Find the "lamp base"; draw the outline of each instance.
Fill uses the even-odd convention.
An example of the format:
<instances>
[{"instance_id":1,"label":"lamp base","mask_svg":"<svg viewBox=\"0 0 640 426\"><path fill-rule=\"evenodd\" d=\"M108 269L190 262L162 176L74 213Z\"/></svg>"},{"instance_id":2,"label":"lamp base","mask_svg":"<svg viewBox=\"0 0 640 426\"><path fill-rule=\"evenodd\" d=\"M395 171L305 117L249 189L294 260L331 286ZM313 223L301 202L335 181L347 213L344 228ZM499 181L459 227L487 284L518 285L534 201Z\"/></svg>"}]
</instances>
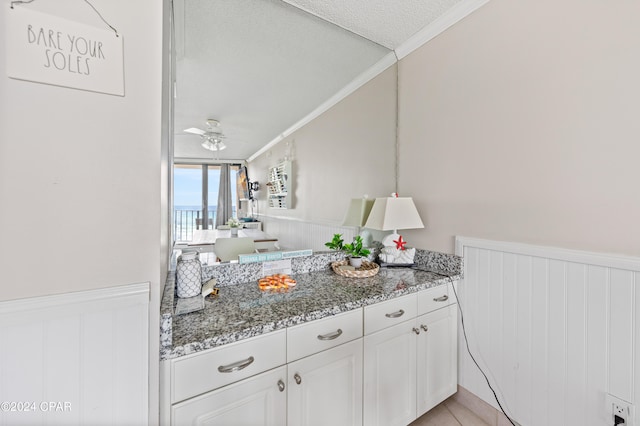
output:
<instances>
[{"instance_id":1,"label":"lamp base","mask_svg":"<svg viewBox=\"0 0 640 426\"><path fill-rule=\"evenodd\" d=\"M362 229L360 233L363 243L363 247L371 247L373 243L372 233L365 229Z\"/></svg>"}]
</instances>

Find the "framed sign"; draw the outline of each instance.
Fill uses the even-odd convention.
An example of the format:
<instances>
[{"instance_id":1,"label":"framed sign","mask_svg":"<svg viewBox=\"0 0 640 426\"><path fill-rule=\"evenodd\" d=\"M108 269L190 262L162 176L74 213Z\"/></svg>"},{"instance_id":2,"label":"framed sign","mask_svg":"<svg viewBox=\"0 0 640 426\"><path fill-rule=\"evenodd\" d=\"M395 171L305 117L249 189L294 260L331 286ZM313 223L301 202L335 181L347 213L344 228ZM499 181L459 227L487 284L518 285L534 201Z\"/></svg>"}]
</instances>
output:
<instances>
[{"instance_id":1,"label":"framed sign","mask_svg":"<svg viewBox=\"0 0 640 426\"><path fill-rule=\"evenodd\" d=\"M21 7L14 7L7 12L6 38L6 73L11 78L109 94L124 96L124 72L123 37L112 31L94 27Z\"/></svg>"}]
</instances>

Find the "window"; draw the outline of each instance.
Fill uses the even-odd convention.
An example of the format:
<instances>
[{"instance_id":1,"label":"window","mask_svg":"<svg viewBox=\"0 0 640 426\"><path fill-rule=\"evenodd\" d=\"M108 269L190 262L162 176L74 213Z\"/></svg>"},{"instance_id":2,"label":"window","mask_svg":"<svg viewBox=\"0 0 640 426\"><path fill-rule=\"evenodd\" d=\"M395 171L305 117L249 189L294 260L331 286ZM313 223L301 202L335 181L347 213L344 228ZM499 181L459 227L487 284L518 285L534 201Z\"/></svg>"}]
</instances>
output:
<instances>
[{"instance_id":1,"label":"window","mask_svg":"<svg viewBox=\"0 0 640 426\"><path fill-rule=\"evenodd\" d=\"M192 240L193 230L198 229L215 229L221 165L211 164L174 164L173 198L174 200L173 223L174 240L179 242ZM237 217L237 188L236 181L240 165L230 165L230 172L231 191L232 199L232 216Z\"/></svg>"}]
</instances>

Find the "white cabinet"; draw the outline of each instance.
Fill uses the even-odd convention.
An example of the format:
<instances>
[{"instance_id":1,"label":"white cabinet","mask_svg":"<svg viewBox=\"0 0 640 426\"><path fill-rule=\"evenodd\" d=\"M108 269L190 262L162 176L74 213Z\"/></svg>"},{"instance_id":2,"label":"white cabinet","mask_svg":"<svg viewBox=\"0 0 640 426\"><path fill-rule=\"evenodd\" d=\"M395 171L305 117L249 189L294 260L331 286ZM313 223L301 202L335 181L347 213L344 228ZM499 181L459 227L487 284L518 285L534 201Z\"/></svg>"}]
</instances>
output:
<instances>
[{"instance_id":1,"label":"white cabinet","mask_svg":"<svg viewBox=\"0 0 640 426\"><path fill-rule=\"evenodd\" d=\"M362 425L362 347L363 319L362 308L351 311L293 327L287 329L288 391L288 425Z\"/></svg>"},{"instance_id":2,"label":"white cabinet","mask_svg":"<svg viewBox=\"0 0 640 426\"><path fill-rule=\"evenodd\" d=\"M331 348L361 337L363 334L362 325L363 321L361 308L343 313L337 315L295 326L287 329L287 361L290 363L296 360Z\"/></svg>"},{"instance_id":3,"label":"white cabinet","mask_svg":"<svg viewBox=\"0 0 640 426\"><path fill-rule=\"evenodd\" d=\"M371 333L364 336L364 425L394 426L405 426L455 392L457 387L457 339L456 332L457 322L456 307L446 295L447 290L445 286L427 290L419 294L407 296L365 308L365 330ZM416 312L423 315L416 317Z\"/></svg>"},{"instance_id":4,"label":"white cabinet","mask_svg":"<svg viewBox=\"0 0 640 426\"><path fill-rule=\"evenodd\" d=\"M173 360L166 364L170 391L169 396L171 404L170 414L163 414L162 424L166 424L169 416L171 425L308 425L362 425L362 347L363 319L362 308L351 311L238 342Z\"/></svg>"},{"instance_id":5,"label":"white cabinet","mask_svg":"<svg viewBox=\"0 0 640 426\"><path fill-rule=\"evenodd\" d=\"M214 425L254 426L258 425L271 426L281 426L286 424L287 408L286 389L286 367L282 366L278 368L221 388L219 389L174 405L171 410L172 424L177 425L191 425L195 426Z\"/></svg>"},{"instance_id":6,"label":"white cabinet","mask_svg":"<svg viewBox=\"0 0 640 426\"><path fill-rule=\"evenodd\" d=\"M417 417L422 415L457 391L457 305L453 304L447 307L439 309L428 314L418 317L416 324L421 330L417 343ZM423 330L423 325L427 330Z\"/></svg>"},{"instance_id":7,"label":"white cabinet","mask_svg":"<svg viewBox=\"0 0 640 426\"><path fill-rule=\"evenodd\" d=\"M362 425L362 337L353 341L296 361L288 365L288 424L297 426L354 425Z\"/></svg>"},{"instance_id":8,"label":"white cabinet","mask_svg":"<svg viewBox=\"0 0 640 426\"><path fill-rule=\"evenodd\" d=\"M243 379L282 365L286 364L286 334L284 330L275 332L223 346L217 348L187 356L171 361L171 402L176 403L186 399Z\"/></svg>"},{"instance_id":9,"label":"white cabinet","mask_svg":"<svg viewBox=\"0 0 640 426\"><path fill-rule=\"evenodd\" d=\"M364 425L390 426L395 425L407 425L416 418L416 351L417 339L412 329L416 320L409 320L364 337Z\"/></svg>"},{"instance_id":10,"label":"white cabinet","mask_svg":"<svg viewBox=\"0 0 640 426\"><path fill-rule=\"evenodd\" d=\"M457 387L457 307L449 297L449 285L434 288L263 335L202 352L163 362L162 397L166 404L161 411L162 424L185 425L292 425L296 426L353 425L405 426L455 392Z\"/></svg>"}]
</instances>

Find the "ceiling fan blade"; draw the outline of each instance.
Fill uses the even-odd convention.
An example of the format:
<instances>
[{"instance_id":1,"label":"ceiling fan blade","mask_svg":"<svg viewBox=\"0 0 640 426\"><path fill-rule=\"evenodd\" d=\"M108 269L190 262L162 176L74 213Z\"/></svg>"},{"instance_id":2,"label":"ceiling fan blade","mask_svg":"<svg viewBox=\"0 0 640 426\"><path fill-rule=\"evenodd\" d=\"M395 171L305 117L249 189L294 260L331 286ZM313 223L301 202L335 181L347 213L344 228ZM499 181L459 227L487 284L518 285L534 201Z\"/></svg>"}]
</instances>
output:
<instances>
[{"instance_id":1,"label":"ceiling fan blade","mask_svg":"<svg viewBox=\"0 0 640 426\"><path fill-rule=\"evenodd\" d=\"M201 136L207 133L206 132L206 131L196 128L189 128L184 130L185 133L189 133L194 134Z\"/></svg>"}]
</instances>

